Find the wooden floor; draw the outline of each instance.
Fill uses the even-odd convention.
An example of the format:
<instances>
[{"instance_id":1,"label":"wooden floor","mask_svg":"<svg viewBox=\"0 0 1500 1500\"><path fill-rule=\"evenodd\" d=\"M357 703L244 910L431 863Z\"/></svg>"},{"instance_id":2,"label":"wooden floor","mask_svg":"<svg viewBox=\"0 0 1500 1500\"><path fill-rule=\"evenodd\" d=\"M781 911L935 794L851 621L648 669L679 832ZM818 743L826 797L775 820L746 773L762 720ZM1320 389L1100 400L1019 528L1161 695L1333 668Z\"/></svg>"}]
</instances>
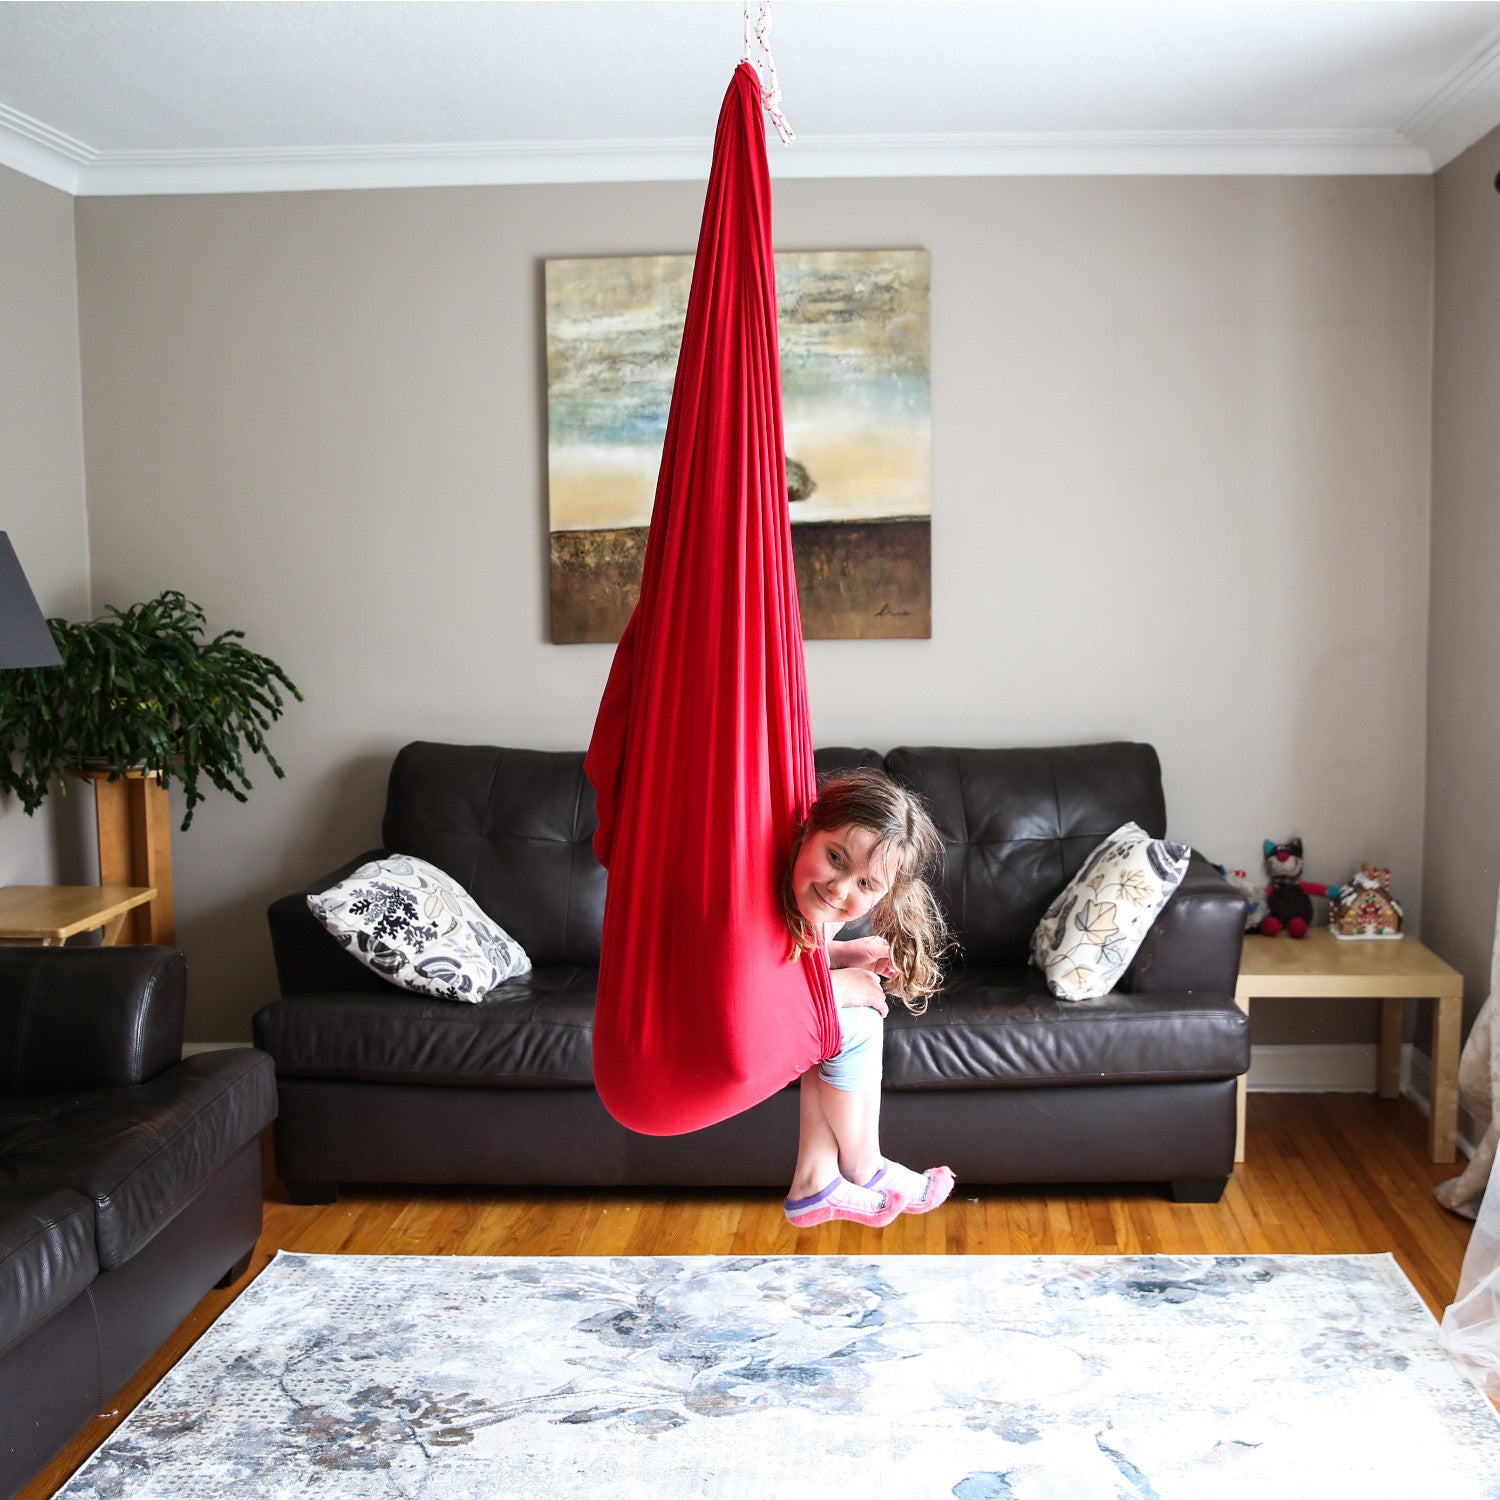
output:
<instances>
[{"instance_id":1,"label":"wooden floor","mask_svg":"<svg viewBox=\"0 0 1500 1500\"><path fill-rule=\"evenodd\" d=\"M402 1188L348 1192L336 1205L307 1208L286 1203L268 1153L265 1227L250 1272L257 1275L278 1248L311 1253L529 1255L545 1254L1120 1253L1392 1253L1436 1317L1455 1292L1470 1225L1436 1205L1431 1188L1460 1169L1427 1161L1425 1119L1408 1103L1361 1095L1260 1095L1249 1098L1247 1154L1218 1205L1173 1205L1153 1189L957 1188L948 1205L930 1216L904 1217L883 1232L838 1223L797 1234L785 1223L777 1195L696 1191L597 1193ZM248 1276L229 1291L210 1293L146 1366L26 1490L20 1500L49 1497L247 1284Z\"/></svg>"}]
</instances>

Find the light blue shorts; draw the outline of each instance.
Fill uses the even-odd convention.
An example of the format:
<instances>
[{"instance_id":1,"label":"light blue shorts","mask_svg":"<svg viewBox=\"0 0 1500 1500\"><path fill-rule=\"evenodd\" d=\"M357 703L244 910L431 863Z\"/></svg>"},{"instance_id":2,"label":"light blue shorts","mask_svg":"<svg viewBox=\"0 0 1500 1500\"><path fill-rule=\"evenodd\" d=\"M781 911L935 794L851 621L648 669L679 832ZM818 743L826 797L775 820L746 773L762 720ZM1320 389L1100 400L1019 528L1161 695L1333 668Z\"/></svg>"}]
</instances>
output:
<instances>
[{"instance_id":1,"label":"light blue shorts","mask_svg":"<svg viewBox=\"0 0 1500 1500\"><path fill-rule=\"evenodd\" d=\"M859 1091L880 1088L883 1074L883 1016L870 1006L851 1006L837 1009L842 1043L837 1054L819 1065L819 1078L841 1091Z\"/></svg>"}]
</instances>

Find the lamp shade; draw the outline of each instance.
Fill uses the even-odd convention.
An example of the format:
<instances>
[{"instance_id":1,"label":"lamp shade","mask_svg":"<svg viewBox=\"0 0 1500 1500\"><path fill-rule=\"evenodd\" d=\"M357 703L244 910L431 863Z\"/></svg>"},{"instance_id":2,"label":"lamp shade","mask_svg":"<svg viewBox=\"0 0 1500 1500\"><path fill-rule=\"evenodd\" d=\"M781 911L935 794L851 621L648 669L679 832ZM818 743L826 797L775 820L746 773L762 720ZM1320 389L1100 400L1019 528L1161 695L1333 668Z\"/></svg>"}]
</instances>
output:
<instances>
[{"instance_id":1,"label":"lamp shade","mask_svg":"<svg viewBox=\"0 0 1500 1500\"><path fill-rule=\"evenodd\" d=\"M6 532L0 532L0 669L52 666L61 665L61 657Z\"/></svg>"}]
</instances>

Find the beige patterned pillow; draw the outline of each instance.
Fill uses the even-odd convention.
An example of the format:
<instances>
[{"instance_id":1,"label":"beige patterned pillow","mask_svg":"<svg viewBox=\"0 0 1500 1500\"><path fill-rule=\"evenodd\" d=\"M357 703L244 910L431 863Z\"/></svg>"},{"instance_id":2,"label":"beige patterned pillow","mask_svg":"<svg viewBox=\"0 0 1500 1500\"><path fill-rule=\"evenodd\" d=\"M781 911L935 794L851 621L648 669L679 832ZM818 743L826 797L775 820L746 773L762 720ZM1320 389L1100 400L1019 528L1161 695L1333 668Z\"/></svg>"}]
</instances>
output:
<instances>
[{"instance_id":1,"label":"beige patterned pillow","mask_svg":"<svg viewBox=\"0 0 1500 1500\"><path fill-rule=\"evenodd\" d=\"M1044 972L1050 992L1059 999L1082 1000L1099 998L1109 993L1130 963L1155 918L1184 876L1191 851L1187 845L1153 839L1132 821L1119 828L1099 844L1045 914L1032 937L1031 962Z\"/></svg>"}]
</instances>

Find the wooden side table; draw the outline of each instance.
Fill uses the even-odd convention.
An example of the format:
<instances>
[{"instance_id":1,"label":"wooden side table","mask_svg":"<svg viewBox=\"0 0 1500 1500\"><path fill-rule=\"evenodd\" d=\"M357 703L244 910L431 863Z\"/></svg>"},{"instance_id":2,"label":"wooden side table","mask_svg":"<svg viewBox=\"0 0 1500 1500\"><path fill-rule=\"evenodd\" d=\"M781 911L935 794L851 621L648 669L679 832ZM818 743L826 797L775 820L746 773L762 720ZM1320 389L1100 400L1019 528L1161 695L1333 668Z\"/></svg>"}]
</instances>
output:
<instances>
[{"instance_id":1,"label":"wooden side table","mask_svg":"<svg viewBox=\"0 0 1500 1500\"><path fill-rule=\"evenodd\" d=\"M158 895L154 887L108 886L10 886L0 890L0 944L59 946L78 933L103 928L105 945L117 943L129 911L152 901Z\"/></svg>"},{"instance_id":2,"label":"wooden side table","mask_svg":"<svg viewBox=\"0 0 1500 1500\"><path fill-rule=\"evenodd\" d=\"M1433 1162L1455 1161L1463 975L1410 935L1397 940L1338 940L1325 928L1311 928L1304 939L1246 935L1234 1000L1248 1015L1252 998L1282 997L1309 999L1336 997L1374 997L1382 1000L1381 1036L1379 1045L1378 1090L1381 1097L1394 1098L1399 1094L1401 1038L1405 999L1430 998L1434 1003L1433 1053L1431 1091L1430 1152ZM1237 1084L1237 1128L1235 1161L1244 1161L1246 1078L1242 1074Z\"/></svg>"}]
</instances>

